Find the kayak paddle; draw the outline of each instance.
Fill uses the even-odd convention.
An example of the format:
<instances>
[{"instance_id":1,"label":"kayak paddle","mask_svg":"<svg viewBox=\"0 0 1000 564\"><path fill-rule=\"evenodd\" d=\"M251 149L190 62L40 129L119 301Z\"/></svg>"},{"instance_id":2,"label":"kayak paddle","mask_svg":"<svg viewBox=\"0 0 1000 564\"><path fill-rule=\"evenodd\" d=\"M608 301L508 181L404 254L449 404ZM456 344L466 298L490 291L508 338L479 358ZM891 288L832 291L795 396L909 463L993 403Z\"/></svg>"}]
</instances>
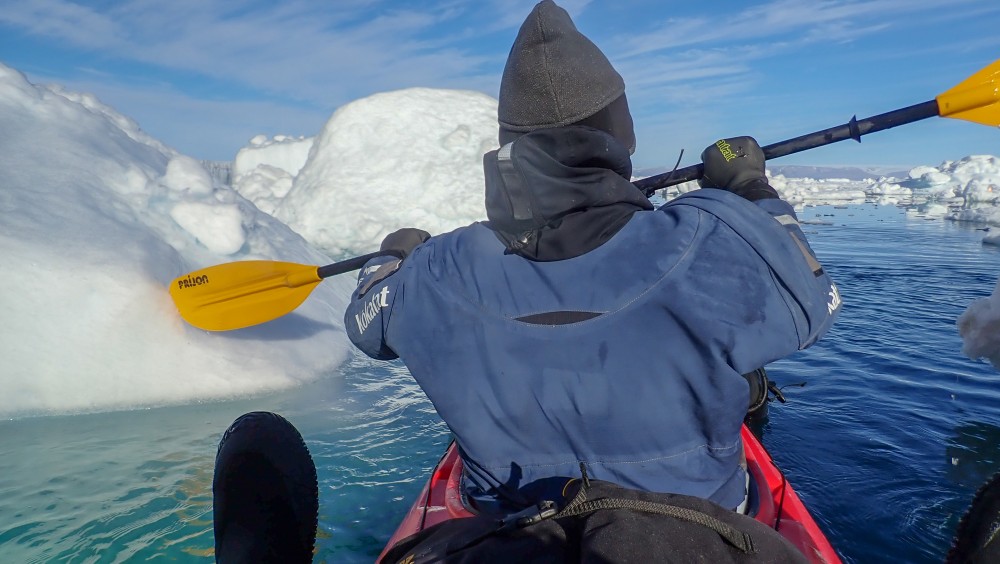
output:
<instances>
[{"instance_id":1,"label":"kayak paddle","mask_svg":"<svg viewBox=\"0 0 1000 564\"><path fill-rule=\"evenodd\" d=\"M282 316L296 309L310 294L322 279L359 269L370 259L392 253L375 252L320 267L286 262L255 260L220 264L195 271L175 279L171 284L169 291L182 318L195 327L211 331L224 331L253 326Z\"/></svg>"},{"instance_id":2,"label":"kayak paddle","mask_svg":"<svg viewBox=\"0 0 1000 564\"><path fill-rule=\"evenodd\" d=\"M768 160L849 139L861 142L861 136L932 117L949 117L992 126L1000 126L1000 60L997 60L934 99L929 101L867 118L859 121L854 117L846 124L804 135L762 147L764 157ZM703 177L704 166L700 163L636 181L635 185L649 197L657 190Z\"/></svg>"},{"instance_id":3,"label":"kayak paddle","mask_svg":"<svg viewBox=\"0 0 1000 564\"><path fill-rule=\"evenodd\" d=\"M209 331L223 331L247 327L275 319L292 311L302 303L323 278L359 269L370 259L387 253L375 252L321 267L274 261L247 261L221 264L196 271L173 280L170 293L182 317L192 325ZM861 136L935 116L961 119L990 126L1000 126L1000 60L997 60L949 90L929 101L860 120L855 117L845 124L762 147L766 159L772 159L848 139L860 140ZM635 185L648 196L660 189L703 177L703 163L635 181Z\"/></svg>"}]
</instances>

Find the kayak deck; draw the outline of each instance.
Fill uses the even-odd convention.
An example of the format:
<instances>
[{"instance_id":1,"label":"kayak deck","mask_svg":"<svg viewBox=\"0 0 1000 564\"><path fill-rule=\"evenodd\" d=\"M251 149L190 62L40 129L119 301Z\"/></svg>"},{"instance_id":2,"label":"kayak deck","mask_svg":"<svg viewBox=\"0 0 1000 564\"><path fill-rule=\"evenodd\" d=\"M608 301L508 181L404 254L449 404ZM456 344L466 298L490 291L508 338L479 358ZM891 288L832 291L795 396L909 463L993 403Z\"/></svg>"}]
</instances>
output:
<instances>
[{"instance_id":1,"label":"kayak deck","mask_svg":"<svg viewBox=\"0 0 1000 564\"><path fill-rule=\"evenodd\" d=\"M759 506L755 519L775 529L812 562L819 564L839 564L841 560L792 487L774 464L770 455L744 424L742 434L748 469L758 490ZM379 561L399 541L422 530L448 520L473 516L462 503L460 488L463 465L453 442L436 466L420 494L379 557Z\"/></svg>"}]
</instances>

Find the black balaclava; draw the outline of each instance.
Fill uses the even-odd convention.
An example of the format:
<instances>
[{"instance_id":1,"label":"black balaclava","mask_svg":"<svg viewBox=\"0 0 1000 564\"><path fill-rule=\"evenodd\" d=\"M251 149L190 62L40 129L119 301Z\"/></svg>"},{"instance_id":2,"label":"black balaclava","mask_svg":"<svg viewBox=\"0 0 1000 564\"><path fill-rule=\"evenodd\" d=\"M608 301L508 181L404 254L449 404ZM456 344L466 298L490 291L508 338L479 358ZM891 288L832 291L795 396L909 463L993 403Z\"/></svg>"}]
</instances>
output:
<instances>
[{"instance_id":1,"label":"black balaclava","mask_svg":"<svg viewBox=\"0 0 1000 564\"><path fill-rule=\"evenodd\" d=\"M511 49L502 77L499 95L498 119L501 146L530 131L574 124L590 126L610 133L633 154L635 147L635 136L626 98L624 81L597 46L577 30L568 13L550 0L546 0L537 4L522 25Z\"/></svg>"}]
</instances>

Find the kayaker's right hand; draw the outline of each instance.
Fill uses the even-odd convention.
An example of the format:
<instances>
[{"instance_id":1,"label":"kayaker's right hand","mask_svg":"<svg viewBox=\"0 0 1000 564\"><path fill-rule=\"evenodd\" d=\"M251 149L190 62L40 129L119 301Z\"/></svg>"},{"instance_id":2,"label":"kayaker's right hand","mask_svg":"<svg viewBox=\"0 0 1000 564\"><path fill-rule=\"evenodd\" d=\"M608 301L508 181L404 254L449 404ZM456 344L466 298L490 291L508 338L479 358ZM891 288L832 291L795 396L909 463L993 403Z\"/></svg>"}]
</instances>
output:
<instances>
[{"instance_id":1,"label":"kayaker's right hand","mask_svg":"<svg viewBox=\"0 0 1000 564\"><path fill-rule=\"evenodd\" d=\"M414 228L402 228L386 236L383 240L380 247L380 251L387 252L396 256L404 260L413 250L416 247L427 240L431 237L428 232Z\"/></svg>"},{"instance_id":2,"label":"kayaker's right hand","mask_svg":"<svg viewBox=\"0 0 1000 564\"><path fill-rule=\"evenodd\" d=\"M704 166L704 173L698 184L705 188L718 188L732 192L751 201L768 198L779 198L778 194L767 182L764 165L765 161L763 152L755 139L748 136L744 136L720 140L706 148L701 155Z\"/></svg>"}]
</instances>

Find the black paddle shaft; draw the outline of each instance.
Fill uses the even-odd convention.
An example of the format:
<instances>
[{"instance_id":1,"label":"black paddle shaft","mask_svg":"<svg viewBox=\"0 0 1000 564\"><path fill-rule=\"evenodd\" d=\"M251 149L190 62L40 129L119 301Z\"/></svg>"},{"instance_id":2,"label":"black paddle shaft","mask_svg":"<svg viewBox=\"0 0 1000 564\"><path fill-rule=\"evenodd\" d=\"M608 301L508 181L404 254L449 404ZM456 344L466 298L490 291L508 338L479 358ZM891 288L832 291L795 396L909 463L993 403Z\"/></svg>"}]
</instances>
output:
<instances>
[{"instance_id":1,"label":"black paddle shaft","mask_svg":"<svg viewBox=\"0 0 1000 564\"><path fill-rule=\"evenodd\" d=\"M379 251L351 258L335 263L323 266L317 268L317 276L322 279L360 269L366 263L373 258L389 254L393 254L382 251Z\"/></svg>"},{"instance_id":2,"label":"black paddle shaft","mask_svg":"<svg viewBox=\"0 0 1000 564\"><path fill-rule=\"evenodd\" d=\"M861 136L932 117L939 116L937 99L867 118L859 121L854 117L846 124L808 134L762 147L765 158L768 160L849 139L861 142ZM700 178L704 175L704 166L701 163L639 180L634 183L648 197L660 189Z\"/></svg>"},{"instance_id":3,"label":"black paddle shaft","mask_svg":"<svg viewBox=\"0 0 1000 564\"><path fill-rule=\"evenodd\" d=\"M858 121L855 116L846 124L808 134L762 147L765 159L768 160L849 139L861 142L861 136L940 115L936 99L871 117ZM633 183L649 197L659 189L701 178L704 172L704 167L701 163L639 180ZM317 268L317 275L321 279L359 269L372 258L394 253L378 251Z\"/></svg>"}]
</instances>

